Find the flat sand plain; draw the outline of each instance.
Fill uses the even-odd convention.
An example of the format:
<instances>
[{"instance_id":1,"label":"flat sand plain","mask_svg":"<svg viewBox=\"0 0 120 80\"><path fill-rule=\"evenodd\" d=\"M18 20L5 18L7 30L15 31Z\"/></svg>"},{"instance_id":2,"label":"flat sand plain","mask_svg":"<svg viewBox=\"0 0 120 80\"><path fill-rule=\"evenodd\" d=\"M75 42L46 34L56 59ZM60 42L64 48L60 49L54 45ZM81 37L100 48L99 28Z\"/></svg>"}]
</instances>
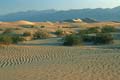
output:
<instances>
[{"instance_id":1,"label":"flat sand plain","mask_svg":"<svg viewBox=\"0 0 120 80\"><path fill-rule=\"evenodd\" d=\"M54 47L48 46L41 46L43 47L37 46L0 46L0 80L120 80L120 50L118 49L94 49L75 47L61 47L63 46L58 47L52 46Z\"/></svg>"}]
</instances>

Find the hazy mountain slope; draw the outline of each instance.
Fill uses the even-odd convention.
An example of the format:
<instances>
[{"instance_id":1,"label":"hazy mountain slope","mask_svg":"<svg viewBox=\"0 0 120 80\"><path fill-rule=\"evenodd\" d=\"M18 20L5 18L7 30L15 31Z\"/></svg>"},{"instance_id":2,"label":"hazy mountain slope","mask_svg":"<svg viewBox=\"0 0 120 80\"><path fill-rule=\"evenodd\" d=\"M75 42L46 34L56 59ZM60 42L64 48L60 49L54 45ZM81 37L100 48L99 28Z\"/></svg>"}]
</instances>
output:
<instances>
[{"instance_id":1,"label":"hazy mountain slope","mask_svg":"<svg viewBox=\"0 0 120 80\"><path fill-rule=\"evenodd\" d=\"M37 21L58 21L70 19L77 18L93 18L97 20L104 21L120 21L120 13L119 15L120 11L120 7L114 7L116 8L108 9L97 8L95 9L80 9L76 10L60 11L51 10L35 11L30 11L22 12L7 14L9 15L0 16L0 21L11 21L22 20Z\"/></svg>"}]
</instances>

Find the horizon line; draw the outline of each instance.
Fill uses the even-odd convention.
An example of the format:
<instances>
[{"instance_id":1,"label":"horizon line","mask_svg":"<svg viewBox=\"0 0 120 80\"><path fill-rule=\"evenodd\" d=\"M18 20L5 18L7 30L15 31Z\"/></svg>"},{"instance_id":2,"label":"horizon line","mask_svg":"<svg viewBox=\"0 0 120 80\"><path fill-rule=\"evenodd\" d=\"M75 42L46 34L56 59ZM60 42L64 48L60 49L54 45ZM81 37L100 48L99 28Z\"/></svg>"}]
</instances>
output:
<instances>
[{"instance_id":1,"label":"horizon line","mask_svg":"<svg viewBox=\"0 0 120 80\"><path fill-rule=\"evenodd\" d=\"M65 11L76 10L89 9L113 9L119 7L120 7L120 6L117 6L113 7L107 7L109 8L105 7L101 7L91 8L78 8L66 9L51 9L53 8L49 9L45 9L37 10L33 9L29 10L21 11L10 12L5 14L0 14L0 16L9 15L7 14L12 14L16 13L23 12L36 11L45 11L49 10L60 11Z\"/></svg>"}]
</instances>

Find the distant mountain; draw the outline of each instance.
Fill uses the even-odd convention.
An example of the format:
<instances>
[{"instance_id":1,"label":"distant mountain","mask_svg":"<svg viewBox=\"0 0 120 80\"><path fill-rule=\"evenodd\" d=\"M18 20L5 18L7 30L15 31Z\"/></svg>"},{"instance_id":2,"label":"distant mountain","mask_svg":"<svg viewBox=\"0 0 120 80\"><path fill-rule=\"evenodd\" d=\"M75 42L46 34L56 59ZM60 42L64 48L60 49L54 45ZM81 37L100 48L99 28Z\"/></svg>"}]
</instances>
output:
<instances>
[{"instance_id":1,"label":"distant mountain","mask_svg":"<svg viewBox=\"0 0 120 80\"><path fill-rule=\"evenodd\" d=\"M62 22L68 22L77 23L84 22L80 19L68 19L70 20L65 20Z\"/></svg>"},{"instance_id":2,"label":"distant mountain","mask_svg":"<svg viewBox=\"0 0 120 80\"><path fill-rule=\"evenodd\" d=\"M81 20L84 22L91 23L98 22L100 22L96 20L91 18L85 18Z\"/></svg>"},{"instance_id":3,"label":"distant mountain","mask_svg":"<svg viewBox=\"0 0 120 80\"><path fill-rule=\"evenodd\" d=\"M89 18L94 19L100 21L120 21L120 6L118 7L117 7L110 9L108 8L104 9L100 8L92 9L80 9L70 10L62 11L50 10L34 11L30 11L22 12L7 14L9 15L0 16L0 21L14 21L21 20L36 21L62 21L71 19L75 19L80 18L80 19Z\"/></svg>"}]
</instances>

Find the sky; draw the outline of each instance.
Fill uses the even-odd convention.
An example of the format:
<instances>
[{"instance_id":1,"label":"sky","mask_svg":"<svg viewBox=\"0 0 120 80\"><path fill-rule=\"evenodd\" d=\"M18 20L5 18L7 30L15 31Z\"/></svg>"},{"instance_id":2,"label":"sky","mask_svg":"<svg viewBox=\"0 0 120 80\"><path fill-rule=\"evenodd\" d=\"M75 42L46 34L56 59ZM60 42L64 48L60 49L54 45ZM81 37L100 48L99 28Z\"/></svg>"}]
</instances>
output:
<instances>
[{"instance_id":1,"label":"sky","mask_svg":"<svg viewBox=\"0 0 120 80\"><path fill-rule=\"evenodd\" d=\"M76 9L91 8L112 8L118 6L120 6L120 0L0 0L0 15L2 15L10 13L18 12L22 11L35 10L45 10L50 9L63 10Z\"/></svg>"}]
</instances>

